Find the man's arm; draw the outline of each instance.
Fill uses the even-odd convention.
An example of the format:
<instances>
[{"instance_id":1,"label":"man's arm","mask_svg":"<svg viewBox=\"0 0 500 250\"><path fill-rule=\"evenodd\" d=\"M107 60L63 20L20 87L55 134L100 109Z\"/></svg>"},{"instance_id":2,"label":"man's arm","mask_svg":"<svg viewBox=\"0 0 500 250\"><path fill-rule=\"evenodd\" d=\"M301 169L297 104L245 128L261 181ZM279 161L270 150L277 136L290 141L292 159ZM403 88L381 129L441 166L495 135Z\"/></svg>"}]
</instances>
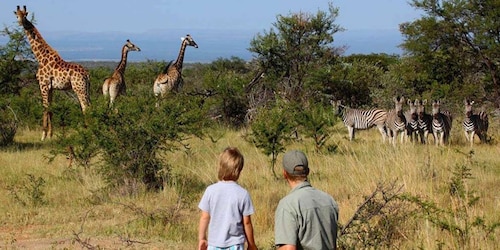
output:
<instances>
[{"instance_id":1,"label":"man's arm","mask_svg":"<svg viewBox=\"0 0 500 250\"><path fill-rule=\"evenodd\" d=\"M297 249L295 245L281 245L276 249L283 250L295 250Z\"/></svg>"}]
</instances>

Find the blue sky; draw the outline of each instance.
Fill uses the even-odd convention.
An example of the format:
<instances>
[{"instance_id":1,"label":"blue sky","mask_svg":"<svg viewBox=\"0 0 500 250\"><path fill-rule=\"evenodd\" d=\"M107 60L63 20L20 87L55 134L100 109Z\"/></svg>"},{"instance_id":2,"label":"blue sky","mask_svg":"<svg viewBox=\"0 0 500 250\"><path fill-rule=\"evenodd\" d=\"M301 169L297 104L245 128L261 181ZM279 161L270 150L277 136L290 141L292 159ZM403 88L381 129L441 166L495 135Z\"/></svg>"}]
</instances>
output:
<instances>
[{"instance_id":1,"label":"blue sky","mask_svg":"<svg viewBox=\"0 0 500 250\"><path fill-rule=\"evenodd\" d=\"M0 25L13 27L18 25L14 13L17 5L26 5L29 13L35 15L36 26L46 40L68 60L120 60L119 49L127 38L141 47L141 53L132 54L130 60L161 59L176 58L181 36L191 34L200 46L198 50L189 53L186 60L201 61L211 61L221 57L237 56L248 60L253 56L247 49L252 38L258 33L270 30L280 14L286 16L292 13L302 12L315 14L320 10L328 12L329 1L323 0L251 0L247 1L231 0L85 0L78 1L65 0L0 0ZM339 16L335 22L346 30L335 35L334 46L347 46L346 54L357 53L402 53L398 46L402 40L399 30L399 24L415 20L420 17L419 13L404 0L333 0L333 5L339 8Z\"/></svg>"},{"instance_id":2,"label":"blue sky","mask_svg":"<svg viewBox=\"0 0 500 250\"><path fill-rule=\"evenodd\" d=\"M13 12L17 5L26 5L29 12L35 14L38 30L42 31L82 31L86 32L119 31L135 33L158 30L177 28L186 29L187 33L191 29L241 29L257 31L269 30L279 14L285 15L301 11L315 13L319 10L328 11L328 1L318 0L253 0L249 1L227 0L120 0L88 0L82 1L60 0L43 0L19 1L5 0L0 2L0 22L4 25L14 25L15 19ZM354 30L397 30L400 23L413 20L418 17L418 13L404 0L339 0L331 2L340 9L340 14L336 22L349 31Z\"/></svg>"}]
</instances>

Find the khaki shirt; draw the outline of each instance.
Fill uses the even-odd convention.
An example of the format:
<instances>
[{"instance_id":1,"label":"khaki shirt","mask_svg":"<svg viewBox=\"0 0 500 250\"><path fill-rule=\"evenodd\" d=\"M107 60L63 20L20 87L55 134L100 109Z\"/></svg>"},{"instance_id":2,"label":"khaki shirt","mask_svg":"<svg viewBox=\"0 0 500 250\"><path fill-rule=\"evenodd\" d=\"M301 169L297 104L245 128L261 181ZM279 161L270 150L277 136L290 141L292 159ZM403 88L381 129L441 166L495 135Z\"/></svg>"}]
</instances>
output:
<instances>
[{"instance_id":1,"label":"khaki shirt","mask_svg":"<svg viewBox=\"0 0 500 250\"><path fill-rule=\"evenodd\" d=\"M276 210L275 217L275 243L277 246L282 245L295 245L299 249L336 249L338 214L338 205L334 199L328 194L320 190L313 188L309 182L306 181L296 186L291 192L280 201Z\"/></svg>"}]
</instances>

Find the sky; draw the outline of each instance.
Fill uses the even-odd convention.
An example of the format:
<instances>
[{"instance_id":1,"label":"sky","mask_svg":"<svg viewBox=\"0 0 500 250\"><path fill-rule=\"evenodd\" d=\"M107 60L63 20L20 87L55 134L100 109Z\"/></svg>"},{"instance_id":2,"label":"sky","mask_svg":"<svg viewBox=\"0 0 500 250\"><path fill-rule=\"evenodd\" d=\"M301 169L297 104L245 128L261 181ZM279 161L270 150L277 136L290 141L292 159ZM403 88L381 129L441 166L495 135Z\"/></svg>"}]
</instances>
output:
<instances>
[{"instance_id":1,"label":"sky","mask_svg":"<svg viewBox=\"0 0 500 250\"><path fill-rule=\"evenodd\" d=\"M226 30L249 31L255 34L270 30L277 19L277 15L285 15L301 12L316 14L318 10L328 12L328 7L330 2L339 9L339 15L335 23L346 29L342 34L352 32L366 32L372 36L376 35L378 31L391 31L398 32L400 23L416 20L421 15L404 0L335 0L331 1L321 0L251 0L247 1L229 0L84 0L80 1L62 0L1 0L0 5L0 21L2 27L18 25L14 14L17 5L26 5L30 15L35 14L36 26L47 41L47 35L56 32L62 33L85 32L125 32L130 34L153 33L157 32L161 35L180 37L188 33L192 34L191 30L203 30L208 33L214 30ZM170 34L175 32L182 32L183 34Z\"/></svg>"},{"instance_id":2,"label":"sky","mask_svg":"<svg viewBox=\"0 0 500 250\"><path fill-rule=\"evenodd\" d=\"M29 13L34 13L39 30L54 31L80 31L91 32L112 31L141 32L164 29L180 28L185 29L235 29L268 30L276 20L277 14L286 15L290 13L305 12L315 13L319 10L328 11L328 1L320 0L254 0L248 1L226 0L93 0L78 1L58 0L33 0L29 1L1 0L0 5L0 23L11 26L16 22L14 12L17 5L26 5ZM404 0L338 0L331 3L339 8L339 16L336 22L348 30L398 29L398 25L403 22L410 21L418 17L418 13Z\"/></svg>"}]
</instances>

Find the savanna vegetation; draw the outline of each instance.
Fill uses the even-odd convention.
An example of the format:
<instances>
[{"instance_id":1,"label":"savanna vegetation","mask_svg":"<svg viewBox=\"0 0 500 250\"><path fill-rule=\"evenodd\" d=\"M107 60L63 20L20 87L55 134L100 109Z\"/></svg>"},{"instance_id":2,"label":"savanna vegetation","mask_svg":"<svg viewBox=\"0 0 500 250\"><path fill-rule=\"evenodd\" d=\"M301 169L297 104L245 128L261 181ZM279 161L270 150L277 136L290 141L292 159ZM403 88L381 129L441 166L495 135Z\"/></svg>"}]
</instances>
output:
<instances>
[{"instance_id":1,"label":"savanna vegetation","mask_svg":"<svg viewBox=\"0 0 500 250\"><path fill-rule=\"evenodd\" d=\"M245 156L245 166L239 183L250 191L256 210L253 220L257 245L262 249L273 249L274 210L280 198L288 193L288 187L280 178L280 155L289 148L303 149L310 157L312 184L332 195L340 205L339 248L344 249L376 248L387 249L494 249L500 237L499 191L500 167L498 140L499 135L500 25L497 21L500 10L499 1L443 1L415 0L410 3L424 13L420 19L399 25L404 38L404 55L373 54L369 55L344 55L344 48L335 45L335 35L345 29L335 23L339 11L333 4L325 11L279 15L269 30L255 35L248 48L256 57L248 62L236 57L218 59L212 63L184 65L184 87L181 92L168 95L156 109L151 83L167 62L149 61L129 64L126 71L127 95L119 96L111 109L101 93L102 82L113 72L114 65L82 62L91 73L91 109L83 115L72 92L55 92L52 105L54 137L40 143L42 109L38 85L35 78L36 63L20 27L5 27L1 33L9 38L9 43L0 46L0 247L5 248L73 248L194 249L197 244L198 212L197 205L205 187L216 181L217 156L227 146L238 146ZM454 116L450 144L442 147L409 143L393 145L382 143L377 130L361 131L354 142L350 142L341 120L333 114L329 100L341 100L350 107L375 107L390 109L395 95L411 99L439 99ZM461 126L464 98L474 99L491 117L487 143L476 142L473 147L466 143Z\"/></svg>"}]
</instances>

